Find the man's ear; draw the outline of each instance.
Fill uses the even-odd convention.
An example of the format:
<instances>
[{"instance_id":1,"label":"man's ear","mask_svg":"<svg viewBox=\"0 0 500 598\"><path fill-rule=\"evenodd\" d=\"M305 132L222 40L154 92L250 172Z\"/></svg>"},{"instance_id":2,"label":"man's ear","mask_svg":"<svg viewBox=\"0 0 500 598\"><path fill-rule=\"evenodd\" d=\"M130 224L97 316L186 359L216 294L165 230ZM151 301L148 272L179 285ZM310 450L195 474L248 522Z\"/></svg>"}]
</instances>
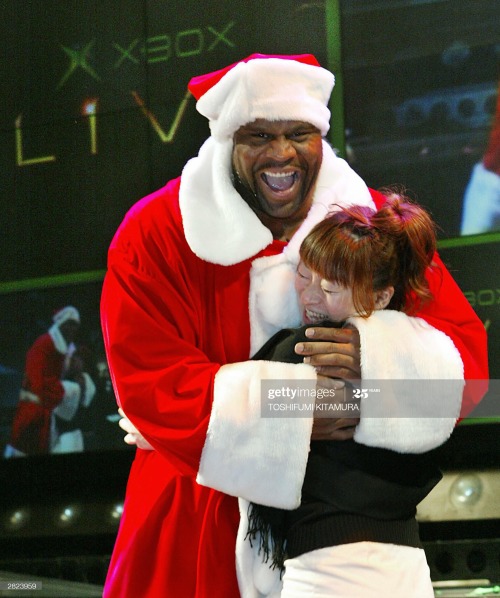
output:
<instances>
[{"instance_id":1,"label":"man's ear","mask_svg":"<svg viewBox=\"0 0 500 598\"><path fill-rule=\"evenodd\" d=\"M387 287L387 288L374 292L375 298L375 309L378 310L384 309L389 303L391 299L394 294L394 287L392 286Z\"/></svg>"}]
</instances>

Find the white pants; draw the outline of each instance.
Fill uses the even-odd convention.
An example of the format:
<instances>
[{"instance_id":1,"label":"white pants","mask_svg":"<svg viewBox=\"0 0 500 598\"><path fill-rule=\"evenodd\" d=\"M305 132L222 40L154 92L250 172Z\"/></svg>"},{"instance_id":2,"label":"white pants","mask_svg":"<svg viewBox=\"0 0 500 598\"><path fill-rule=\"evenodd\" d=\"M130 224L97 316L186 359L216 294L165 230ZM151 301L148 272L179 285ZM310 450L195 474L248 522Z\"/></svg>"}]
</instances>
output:
<instances>
[{"instance_id":1,"label":"white pants","mask_svg":"<svg viewBox=\"0 0 500 598\"><path fill-rule=\"evenodd\" d=\"M417 548L370 542L359 542L320 549L306 553L296 558L286 560L281 598L433 598L434 594L424 550Z\"/></svg>"}]
</instances>

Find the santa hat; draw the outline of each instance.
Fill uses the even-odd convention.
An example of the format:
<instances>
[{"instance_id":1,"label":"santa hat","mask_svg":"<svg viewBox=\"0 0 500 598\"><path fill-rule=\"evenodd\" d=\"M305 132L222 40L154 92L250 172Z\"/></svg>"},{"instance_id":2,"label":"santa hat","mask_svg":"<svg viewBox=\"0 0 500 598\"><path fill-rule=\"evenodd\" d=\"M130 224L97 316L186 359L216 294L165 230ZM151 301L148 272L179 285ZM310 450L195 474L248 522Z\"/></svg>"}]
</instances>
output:
<instances>
[{"instance_id":1,"label":"santa hat","mask_svg":"<svg viewBox=\"0 0 500 598\"><path fill-rule=\"evenodd\" d=\"M327 105L334 82L333 74L322 68L313 55L284 56L253 54L247 58L224 69L194 78L189 82L189 88L197 100L197 110L209 119L212 135L204 143L197 156L188 161L183 170L179 191L179 201L185 236L191 250L202 260L226 266L238 263L255 256L273 241L272 233L261 221L235 188L232 169L233 135L238 128L259 118L270 120L298 120L314 124L324 136L328 130L330 114ZM313 200L314 206L303 225L305 230L328 212L324 205L352 203L351 197L366 205L373 205L370 194L365 184L344 160L336 156L327 142L323 140L322 163L316 183ZM299 244L292 239L290 253ZM303 234L297 232L294 238L301 239Z\"/></svg>"},{"instance_id":2,"label":"santa hat","mask_svg":"<svg viewBox=\"0 0 500 598\"><path fill-rule=\"evenodd\" d=\"M69 320L73 320L80 324L80 315L78 311L75 307L71 306L67 306L55 312L53 316L53 321L55 325L59 326L65 322Z\"/></svg>"},{"instance_id":3,"label":"santa hat","mask_svg":"<svg viewBox=\"0 0 500 598\"><path fill-rule=\"evenodd\" d=\"M193 78L187 86L197 100L196 109L209 120L212 136L220 140L227 140L242 126L260 118L273 121L282 120L296 120L310 123L318 128L323 136L329 131L330 112L327 106L334 83L334 75L320 66L315 57L309 54L299 55L271 55L253 54L248 57L221 70Z\"/></svg>"}]
</instances>

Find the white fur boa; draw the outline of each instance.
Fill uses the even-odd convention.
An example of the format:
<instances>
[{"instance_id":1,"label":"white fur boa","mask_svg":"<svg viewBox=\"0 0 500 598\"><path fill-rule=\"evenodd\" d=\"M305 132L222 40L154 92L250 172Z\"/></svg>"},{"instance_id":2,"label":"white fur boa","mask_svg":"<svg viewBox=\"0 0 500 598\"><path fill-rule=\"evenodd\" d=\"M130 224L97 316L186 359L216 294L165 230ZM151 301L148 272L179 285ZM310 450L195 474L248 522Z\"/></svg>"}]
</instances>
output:
<instances>
[{"instance_id":1,"label":"white fur boa","mask_svg":"<svg viewBox=\"0 0 500 598\"><path fill-rule=\"evenodd\" d=\"M187 162L182 173L179 195L179 202L186 239L192 251L204 261L228 266L238 263L256 254L272 242L272 234L260 221L235 189L233 184L231 170L232 141L217 142L211 136L202 146L197 157L193 158Z\"/></svg>"}]
</instances>

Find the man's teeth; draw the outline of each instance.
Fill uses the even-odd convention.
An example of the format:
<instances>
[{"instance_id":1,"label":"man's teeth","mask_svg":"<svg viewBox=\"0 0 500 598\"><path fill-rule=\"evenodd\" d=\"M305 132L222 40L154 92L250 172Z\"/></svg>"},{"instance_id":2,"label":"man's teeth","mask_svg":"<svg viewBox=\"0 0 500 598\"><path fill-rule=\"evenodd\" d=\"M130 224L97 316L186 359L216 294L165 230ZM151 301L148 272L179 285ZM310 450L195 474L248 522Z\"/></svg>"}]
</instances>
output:
<instances>
[{"instance_id":1,"label":"man's teeth","mask_svg":"<svg viewBox=\"0 0 500 598\"><path fill-rule=\"evenodd\" d=\"M295 172L287 173L263 172L263 178L264 180L270 188L276 191L282 191L290 189L293 185L296 179Z\"/></svg>"},{"instance_id":2,"label":"man's teeth","mask_svg":"<svg viewBox=\"0 0 500 598\"><path fill-rule=\"evenodd\" d=\"M323 320L328 319L328 315L326 314L315 312L308 309L306 309L305 312L309 320L319 321Z\"/></svg>"}]
</instances>

